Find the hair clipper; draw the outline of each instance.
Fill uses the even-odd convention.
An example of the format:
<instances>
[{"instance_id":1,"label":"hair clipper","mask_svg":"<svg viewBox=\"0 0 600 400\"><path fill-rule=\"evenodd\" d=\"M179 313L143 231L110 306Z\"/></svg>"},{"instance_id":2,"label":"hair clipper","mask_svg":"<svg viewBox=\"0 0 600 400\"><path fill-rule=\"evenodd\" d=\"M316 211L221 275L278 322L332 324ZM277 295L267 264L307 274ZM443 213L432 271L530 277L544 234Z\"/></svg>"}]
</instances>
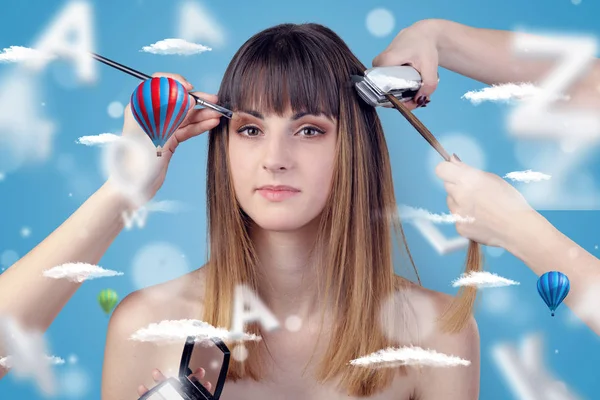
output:
<instances>
[{"instance_id":1,"label":"hair clipper","mask_svg":"<svg viewBox=\"0 0 600 400\"><path fill-rule=\"evenodd\" d=\"M403 102L413 99L416 94L421 87L422 83L422 79L420 73L413 66L404 65L402 66L375 67L366 70L364 76L352 75L352 81L361 98L369 104L375 107L379 106L392 107L390 101L386 98L386 94L390 94L400 101Z\"/></svg>"}]
</instances>

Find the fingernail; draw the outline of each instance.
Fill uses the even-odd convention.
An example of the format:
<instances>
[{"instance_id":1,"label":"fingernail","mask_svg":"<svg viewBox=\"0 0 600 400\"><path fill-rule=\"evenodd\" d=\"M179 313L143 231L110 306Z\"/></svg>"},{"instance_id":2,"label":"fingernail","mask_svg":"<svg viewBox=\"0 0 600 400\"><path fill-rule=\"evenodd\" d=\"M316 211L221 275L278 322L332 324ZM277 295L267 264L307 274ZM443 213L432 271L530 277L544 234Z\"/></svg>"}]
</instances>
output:
<instances>
[{"instance_id":1,"label":"fingernail","mask_svg":"<svg viewBox=\"0 0 600 400\"><path fill-rule=\"evenodd\" d=\"M420 96L417 100L417 104L420 106L422 106L426 100L426 96Z\"/></svg>"},{"instance_id":2,"label":"fingernail","mask_svg":"<svg viewBox=\"0 0 600 400\"><path fill-rule=\"evenodd\" d=\"M430 103L430 100L429 99L425 99L427 100L423 103L426 104Z\"/></svg>"},{"instance_id":3,"label":"fingernail","mask_svg":"<svg viewBox=\"0 0 600 400\"><path fill-rule=\"evenodd\" d=\"M460 158L454 153L453 152L453 157L456 157L454 158L460 162L462 162Z\"/></svg>"}]
</instances>

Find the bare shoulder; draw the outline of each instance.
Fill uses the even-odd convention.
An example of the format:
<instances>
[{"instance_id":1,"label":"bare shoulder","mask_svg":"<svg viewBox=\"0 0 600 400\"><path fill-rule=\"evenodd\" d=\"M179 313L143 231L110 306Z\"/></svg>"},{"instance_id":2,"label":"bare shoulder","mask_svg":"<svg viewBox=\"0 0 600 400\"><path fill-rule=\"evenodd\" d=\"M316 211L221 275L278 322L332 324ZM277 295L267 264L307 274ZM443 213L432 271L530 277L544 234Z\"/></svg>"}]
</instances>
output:
<instances>
[{"instance_id":1,"label":"bare shoulder","mask_svg":"<svg viewBox=\"0 0 600 400\"><path fill-rule=\"evenodd\" d=\"M479 391L480 361L480 344L478 326L473 315L463 329L457 333L448 333L443 331L438 319L455 298L451 295L427 289L415 284L410 283L403 288L407 293L405 301L409 303L414 315L410 322L414 329L410 338L411 344L417 345L427 351L434 351L447 356L449 368L431 367L424 368L420 371L418 389L422 400L445 398L477 399Z\"/></svg>"},{"instance_id":2,"label":"bare shoulder","mask_svg":"<svg viewBox=\"0 0 600 400\"><path fill-rule=\"evenodd\" d=\"M470 342L473 338L478 340L478 328L474 316L471 316L466 326L459 332L455 334L445 334L442 330L439 321L439 319L455 298L454 296L429 289L409 281L398 279L394 308L402 314L401 318L409 320L410 324L415 325L419 328L421 334L418 341L424 345L441 340L460 340L464 339ZM411 342L415 343L415 338L411 338Z\"/></svg>"},{"instance_id":3,"label":"bare shoulder","mask_svg":"<svg viewBox=\"0 0 600 400\"><path fill-rule=\"evenodd\" d=\"M200 319L202 315L202 305L205 270L201 268L173 280L133 292L124 298L114 310L109 323L104 358L102 385L102 400L113 399L134 398L137 386L141 384L151 387L154 383L151 377L152 370L156 367L168 375L171 370L176 370L180 359L183 343L165 344L133 339L132 335L153 323L158 323L165 320Z\"/></svg>"},{"instance_id":4,"label":"bare shoulder","mask_svg":"<svg viewBox=\"0 0 600 400\"><path fill-rule=\"evenodd\" d=\"M109 332L116 331L120 334L128 334L151 323L167 320L190 319L200 319L202 315L202 307L205 279L205 270L203 267L172 280L132 292L123 299L115 309L111 317L108 328Z\"/></svg>"}]
</instances>

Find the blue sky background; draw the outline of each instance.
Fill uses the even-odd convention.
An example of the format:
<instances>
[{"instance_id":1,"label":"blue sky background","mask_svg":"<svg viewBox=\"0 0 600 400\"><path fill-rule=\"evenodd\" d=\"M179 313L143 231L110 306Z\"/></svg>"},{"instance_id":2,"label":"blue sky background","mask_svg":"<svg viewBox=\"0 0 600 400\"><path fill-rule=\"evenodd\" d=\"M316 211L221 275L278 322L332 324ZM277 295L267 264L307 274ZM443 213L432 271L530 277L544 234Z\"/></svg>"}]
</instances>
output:
<instances>
[{"instance_id":1,"label":"blue sky background","mask_svg":"<svg viewBox=\"0 0 600 400\"><path fill-rule=\"evenodd\" d=\"M144 46L178 35L180 1L133 0L126 2L88 1L93 8L94 40L99 53L150 74L158 70L182 73L198 90L215 93L228 62L241 44L257 31L282 22L318 22L333 28L367 66L400 29L424 18L443 18L474 26L506 30L518 29L599 36L600 3L584 0L577 5L569 1L520 1L430 0L426 2L356 1L316 1L288 2L261 0L253 2L194 2L205 8L226 33L226 43L208 52L188 57L156 55L138 51ZM34 95L24 115L37 115L52 121L56 128L45 159L16 167L9 159L0 157L0 239L0 261L4 269L31 250L76 210L105 180L101 170L101 149L74 143L80 136L119 131L123 120L111 117L106 109L111 102L126 103L138 80L99 64L95 65L98 81L94 86L77 83L71 64L51 63L32 80ZM200 136L180 147L171 164L166 182L156 200L177 200L192 208L185 213L151 213L144 229L124 230L99 263L105 268L124 272L123 276L87 281L62 311L46 334L53 354L67 360L73 354L78 361L55 367L55 373L64 383L60 398L99 399L103 355L108 319L97 304L97 294L106 287L116 290L120 298L143 286L164 281L201 266L206 258L205 175L207 136ZM595 399L600 388L596 361L600 358L599 338L577 320L564 305L552 319L536 292L536 276L513 256L498 249L486 249L486 269L520 282L519 286L483 290L476 313L481 337L481 398L485 400L518 398L490 352L495 344L517 345L528 334L542 334L544 367L582 398ZM500 175L513 171L542 168L534 161L549 144L521 142L507 132L505 125L508 105L489 102L476 106L460 97L467 91L481 89L484 85L440 68L440 85L427 108L418 111L418 116L450 151L459 154L464 161ZM398 202L440 213L446 212L445 193L433 173L433 166L440 161L423 139L394 110L380 110L392 159ZM68 2L45 2L22 0L3 8L0 17L0 47L32 46ZM465 250L440 255L413 226L406 226L407 237L425 287L454 294L450 282L460 274L465 257ZM543 213L558 229L597 256L599 213L595 211L570 211L568 205ZM567 180L575 185L562 191L590 193L600 169L593 150ZM10 374L0 382L0 399L44 398L30 381L18 381ZM384 8L394 16L394 26L390 34L376 37L367 27L367 15L376 8ZM8 85L18 66L0 63L0 96L6 96ZM448 238L457 234L452 226L437 226ZM6 147L7 126L0 126L0 142ZM41 142L34 138L27 146L42 146ZM164 260L172 267L167 271L159 267ZM573 157L566 153L558 157Z\"/></svg>"}]
</instances>

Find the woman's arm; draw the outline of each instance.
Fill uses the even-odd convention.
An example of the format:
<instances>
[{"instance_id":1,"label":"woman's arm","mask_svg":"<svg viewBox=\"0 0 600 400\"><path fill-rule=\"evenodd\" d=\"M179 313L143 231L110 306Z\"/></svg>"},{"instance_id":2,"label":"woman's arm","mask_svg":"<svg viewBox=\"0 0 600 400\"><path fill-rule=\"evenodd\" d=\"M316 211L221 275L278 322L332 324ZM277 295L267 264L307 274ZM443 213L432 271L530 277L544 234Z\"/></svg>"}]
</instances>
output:
<instances>
[{"instance_id":1,"label":"woman's arm","mask_svg":"<svg viewBox=\"0 0 600 400\"><path fill-rule=\"evenodd\" d=\"M0 314L12 317L27 329L46 330L57 315L81 284L63 280L51 279L43 276L43 271L64 263L79 262L97 264L111 243L123 228L122 212L127 210L127 201L107 182L60 226L44 240L7 270L0 277ZM7 371L0 368L0 379ZM3 356L3 348L0 352Z\"/></svg>"},{"instance_id":2,"label":"woman's arm","mask_svg":"<svg viewBox=\"0 0 600 400\"><path fill-rule=\"evenodd\" d=\"M596 305L600 304L600 260L592 255L563 234L541 215L536 212L530 214L518 223L512 239L506 242L506 249L527 264L532 271L539 276L549 271L560 271L567 275L570 281L571 291L564 301L567 306L598 335L600 335L600 308Z\"/></svg>"},{"instance_id":3,"label":"woman's arm","mask_svg":"<svg viewBox=\"0 0 600 400\"><path fill-rule=\"evenodd\" d=\"M548 58L547 54L540 57L519 55L513 49L516 32L471 27L447 20L431 19L418 22L424 29L433 34L437 44L440 66L465 76L487 84L495 84L525 82L538 82L558 67L564 62L564 55L558 53ZM572 101L590 106L600 106L600 94L598 90L600 83L600 60L594 58L591 69L579 74L571 87L565 89L571 96ZM535 48L530 52L535 56Z\"/></svg>"}]
</instances>

